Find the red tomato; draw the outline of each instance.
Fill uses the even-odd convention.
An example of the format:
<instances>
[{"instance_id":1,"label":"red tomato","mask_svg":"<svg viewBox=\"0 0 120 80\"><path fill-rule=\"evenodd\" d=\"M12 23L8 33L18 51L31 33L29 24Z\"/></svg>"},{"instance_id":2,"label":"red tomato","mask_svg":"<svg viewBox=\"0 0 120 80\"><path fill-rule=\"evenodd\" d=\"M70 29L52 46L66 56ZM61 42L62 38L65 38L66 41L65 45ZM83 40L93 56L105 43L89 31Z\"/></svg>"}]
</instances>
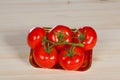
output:
<instances>
[{"instance_id":1,"label":"red tomato","mask_svg":"<svg viewBox=\"0 0 120 80\"><path fill-rule=\"evenodd\" d=\"M80 42L84 44L84 48L85 50L89 50L93 49L93 48L96 44L97 40L97 36L96 32L92 27L88 26L84 26L83 28L80 28L75 32L74 37L78 37L76 38L74 38L74 42L79 43Z\"/></svg>"},{"instance_id":2,"label":"red tomato","mask_svg":"<svg viewBox=\"0 0 120 80\"><path fill-rule=\"evenodd\" d=\"M37 46L42 44L42 40L46 34L45 30L43 28L39 27L35 27L31 29L27 37L27 41L29 46L33 49Z\"/></svg>"},{"instance_id":3,"label":"red tomato","mask_svg":"<svg viewBox=\"0 0 120 80\"><path fill-rule=\"evenodd\" d=\"M51 68L56 64L58 55L57 50L55 48L51 48L50 51L51 52L47 52L44 48L45 47L40 46L36 48L35 49L35 50L33 54L33 57L36 63L39 67L47 68Z\"/></svg>"},{"instance_id":4,"label":"red tomato","mask_svg":"<svg viewBox=\"0 0 120 80\"><path fill-rule=\"evenodd\" d=\"M62 50L60 51L58 60L60 65L61 65L63 69L68 70L78 70L81 66L83 64L84 58L84 51L79 47L74 47L71 54L71 51L67 50Z\"/></svg>"},{"instance_id":5,"label":"red tomato","mask_svg":"<svg viewBox=\"0 0 120 80\"><path fill-rule=\"evenodd\" d=\"M82 65L79 69L81 71L85 71L90 68L90 67L92 63L92 50L87 50L89 51L84 51L85 55L83 64Z\"/></svg>"},{"instance_id":6,"label":"red tomato","mask_svg":"<svg viewBox=\"0 0 120 80\"><path fill-rule=\"evenodd\" d=\"M59 49L61 49L65 47L65 43L64 45L62 44L61 46L61 43L66 42L72 42L72 32L70 28L66 26L62 25L57 25L57 26L51 29L48 34L48 40L53 41L51 42L56 42L57 44L56 48Z\"/></svg>"}]
</instances>

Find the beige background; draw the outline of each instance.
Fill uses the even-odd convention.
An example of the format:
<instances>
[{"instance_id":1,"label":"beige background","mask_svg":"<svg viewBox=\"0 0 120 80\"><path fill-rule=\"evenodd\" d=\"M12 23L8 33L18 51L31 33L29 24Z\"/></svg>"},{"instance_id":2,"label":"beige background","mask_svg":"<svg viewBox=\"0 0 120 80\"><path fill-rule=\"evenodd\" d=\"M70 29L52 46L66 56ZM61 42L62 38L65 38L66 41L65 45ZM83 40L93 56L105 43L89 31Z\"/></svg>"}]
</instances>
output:
<instances>
[{"instance_id":1,"label":"beige background","mask_svg":"<svg viewBox=\"0 0 120 80\"><path fill-rule=\"evenodd\" d=\"M0 0L0 80L49 80L47 79L54 80L107 80L120 80L120 48L120 0ZM93 59L93 63L91 67L88 71L84 72L72 71L54 70L35 68L30 65L28 60L29 52L29 47L27 46L26 39L27 34L30 29L35 26L45 26L52 27L59 24L61 24L69 26L72 28L78 28L87 25L93 26L97 32L98 36L98 41L96 47L94 48Z\"/></svg>"}]
</instances>

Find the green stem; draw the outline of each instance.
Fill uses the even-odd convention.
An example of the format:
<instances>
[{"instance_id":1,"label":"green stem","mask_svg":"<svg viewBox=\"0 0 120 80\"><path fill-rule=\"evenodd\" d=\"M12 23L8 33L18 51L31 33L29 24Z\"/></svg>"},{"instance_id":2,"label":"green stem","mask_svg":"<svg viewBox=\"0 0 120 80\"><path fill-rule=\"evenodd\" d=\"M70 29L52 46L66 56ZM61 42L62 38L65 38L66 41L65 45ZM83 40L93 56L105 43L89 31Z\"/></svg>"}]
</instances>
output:
<instances>
[{"instance_id":1,"label":"green stem","mask_svg":"<svg viewBox=\"0 0 120 80\"><path fill-rule=\"evenodd\" d=\"M49 41L50 40L45 40L48 42L52 44L54 45L52 46L59 45L66 44L74 46L77 46L84 47L84 44L80 43L77 43L65 42L62 43L61 41L61 43Z\"/></svg>"},{"instance_id":2,"label":"green stem","mask_svg":"<svg viewBox=\"0 0 120 80\"><path fill-rule=\"evenodd\" d=\"M68 54L71 58L73 55L74 46L71 46L71 47L68 53Z\"/></svg>"},{"instance_id":3,"label":"green stem","mask_svg":"<svg viewBox=\"0 0 120 80\"><path fill-rule=\"evenodd\" d=\"M84 47L84 44L80 43L72 43L68 42L64 42L62 43L56 43L56 45L69 44L67 45L77 46Z\"/></svg>"},{"instance_id":4,"label":"green stem","mask_svg":"<svg viewBox=\"0 0 120 80\"><path fill-rule=\"evenodd\" d=\"M49 53L50 55L51 48L52 48L49 43L46 45L44 43L44 47L45 51Z\"/></svg>"},{"instance_id":5,"label":"green stem","mask_svg":"<svg viewBox=\"0 0 120 80\"><path fill-rule=\"evenodd\" d=\"M42 42L43 45L45 50L49 53L50 53L50 49L55 46L58 45L68 45L66 44L73 46L78 46L83 47L85 46L81 43L77 43L65 42L53 42L49 40L48 40L45 36ZM47 41L47 46L46 44ZM51 44L52 44L52 45L51 46ZM72 52L72 51L71 50L71 52Z\"/></svg>"}]
</instances>

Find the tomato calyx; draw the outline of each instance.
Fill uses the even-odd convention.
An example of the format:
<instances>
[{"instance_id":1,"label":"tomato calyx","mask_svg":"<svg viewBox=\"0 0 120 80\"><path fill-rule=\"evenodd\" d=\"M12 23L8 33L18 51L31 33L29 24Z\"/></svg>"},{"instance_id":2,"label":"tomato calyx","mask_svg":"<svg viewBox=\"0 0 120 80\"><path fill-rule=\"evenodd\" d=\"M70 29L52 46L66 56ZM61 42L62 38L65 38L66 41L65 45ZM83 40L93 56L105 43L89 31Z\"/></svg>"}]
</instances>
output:
<instances>
[{"instance_id":1,"label":"tomato calyx","mask_svg":"<svg viewBox=\"0 0 120 80\"><path fill-rule=\"evenodd\" d=\"M47 40L47 37L45 35L42 41L43 48L44 48L47 53L50 53L51 52L51 48L54 47L50 45L51 41Z\"/></svg>"},{"instance_id":2,"label":"tomato calyx","mask_svg":"<svg viewBox=\"0 0 120 80\"><path fill-rule=\"evenodd\" d=\"M78 45L80 42L81 44L84 39L85 41L85 36L87 31L85 30L83 33L78 30L78 32L77 30L78 36L72 38L79 40L78 41ZM83 44L83 46L84 46L84 45Z\"/></svg>"},{"instance_id":3,"label":"tomato calyx","mask_svg":"<svg viewBox=\"0 0 120 80\"><path fill-rule=\"evenodd\" d=\"M49 43L45 44L47 45L43 45L44 48L46 52L50 54L51 50L52 47L51 47Z\"/></svg>"},{"instance_id":4,"label":"tomato calyx","mask_svg":"<svg viewBox=\"0 0 120 80\"><path fill-rule=\"evenodd\" d=\"M58 38L58 43L61 43L65 41L63 41L65 37L62 30L61 32L60 32L56 32L53 34L56 34Z\"/></svg>"},{"instance_id":5,"label":"tomato calyx","mask_svg":"<svg viewBox=\"0 0 120 80\"><path fill-rule=\"evenodd\" d=\"M74 46L71 46L70 49L66 49L66 51L69 53L62 55L65 56L69 56L71 58L76 54L73 54L74 50Z\"/></svg>"},{"instance_id":6,"label":"tomato calyx","mask_svg":"<svg viewBox=\"0 0 120 80\"><path fill-rule=\"evenodd\" d=\"M78 37L78 42L81 43L83 39L84 40L85 39L85 35L87 31L85 30L82 34L79 30L78 32L79 36Z\"/></svg>"}]
</instances>

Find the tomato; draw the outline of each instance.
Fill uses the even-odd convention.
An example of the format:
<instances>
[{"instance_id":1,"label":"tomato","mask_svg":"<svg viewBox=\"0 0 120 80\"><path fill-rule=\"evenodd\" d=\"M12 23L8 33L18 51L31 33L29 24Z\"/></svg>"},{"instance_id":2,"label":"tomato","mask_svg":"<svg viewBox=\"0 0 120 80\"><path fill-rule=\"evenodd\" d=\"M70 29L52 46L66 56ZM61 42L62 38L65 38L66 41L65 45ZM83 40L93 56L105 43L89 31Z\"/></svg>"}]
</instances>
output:
<instances>
[{"instance_id":1,"label":"tomato","mask_svg":"<svg viewBox=\"0 0 120 80\"><path fill-rule=\"evenodd\" d=\"M78 47L74 47L72 50L71 52L71 50L67 50L65 49L60 51L58 59L59 64L61 65L63 69L68 70L78 70L81 66L83 64L84 58L84 50L83 52L82 48Z\"/></svg>"},{"instance_id":2,"label":"tomato","mask_svg":"<svg viewBox=\"0 0 120 80\"><path fill-rule=\"evenodd\" d=\"M71 29L68 27L63 25L58 25L53 28L48 32L48 40L52 41L52 42L56 42L57 45L56 46L57 49L61 49L64 48L67 45L63 44L63 43L66 43L66 42L72 42L72 32ZM62 43L62 44L61 44Z\"/></svg>"},{"instance_id":3,"label":"tomato","mask_svg":"<svg viewBox=\"0 0 120 80\"><path fill-rule=\"evenodd\" d=\"M40 47L35 48L35 50L33 54L33 57L36 63L39 67L47 68L51 68L56 64L58 56L57 50L55 48L51 48L49 52L45 50L46 49L42 46L38 46Z\"/></svg>"},{"instance_id":4,"label":"tomato","mask_svg":"<svg viewBox=\"0 0 120 80\"><path fill-rule=\"evenodd\" d=\"M35 47L42 44L42 40L46 34L45 30L43 28L39 27L35 27L31 29L27 37L27 41L29 46L30 46L30 48L34 49Z\"/></svg>"},{"instance_id":5,"label":"tomato","mask_svg":"<svg viewBox=\"0 0 120 80\"><path fill-rule=\"evenodd\" d=\"M82 47L86 50L90 50L93 49L93 48L96 44L97 40L97 36L96 32L92 27L88 26L83 26L85 27L79 28L75 33L74 35L75 39L74 37L74 42L77 43L82 42L80 43L84 44L84 47Z\"/></svg>"},{"instance_id":6,"label":"tomato","mask_svg":"<svg viewBox=\"0 0 120 80\"><path fill-rule=\"evenodd\" d=\"M84 51L85 55L83 64L82 65L79 69L80 71L84 71L90 68L90 67L92 63L92 50L87 50L89 51Z\"/></svg>"}]
</instances>

